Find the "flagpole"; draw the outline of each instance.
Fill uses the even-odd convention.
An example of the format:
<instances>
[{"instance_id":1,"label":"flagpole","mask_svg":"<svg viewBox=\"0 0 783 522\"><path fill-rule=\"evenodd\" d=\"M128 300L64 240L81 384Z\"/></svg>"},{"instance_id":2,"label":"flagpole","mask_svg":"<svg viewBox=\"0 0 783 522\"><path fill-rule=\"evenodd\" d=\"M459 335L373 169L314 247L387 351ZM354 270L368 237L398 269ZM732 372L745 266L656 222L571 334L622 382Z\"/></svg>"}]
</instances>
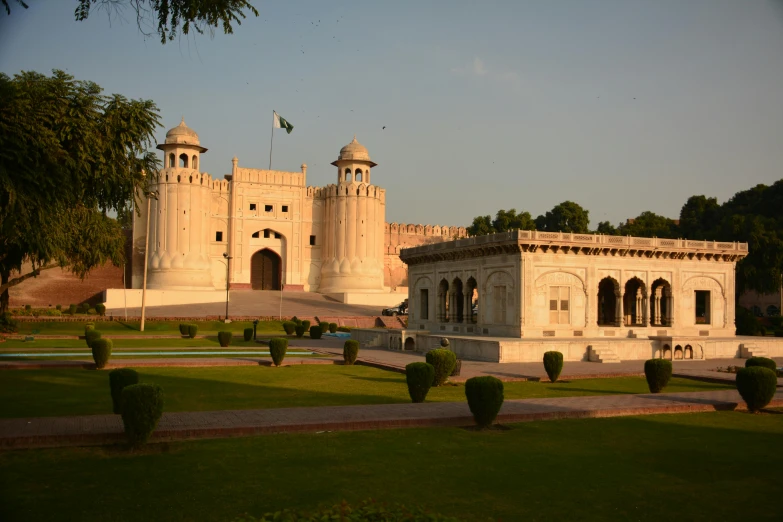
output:
<instances>
[{"instance_id":1,"label":"flagpole","mask_svg":"<svg viewBox=\"0 0 783 522\"><path fill-rule=\"evenodd\" d=\"M273 109L273 125L271 131L270 145L269 162L269 170L271 170L272 162L272 147L273 143L274 129L275 112Z\"/></svg>"}]
</instances>

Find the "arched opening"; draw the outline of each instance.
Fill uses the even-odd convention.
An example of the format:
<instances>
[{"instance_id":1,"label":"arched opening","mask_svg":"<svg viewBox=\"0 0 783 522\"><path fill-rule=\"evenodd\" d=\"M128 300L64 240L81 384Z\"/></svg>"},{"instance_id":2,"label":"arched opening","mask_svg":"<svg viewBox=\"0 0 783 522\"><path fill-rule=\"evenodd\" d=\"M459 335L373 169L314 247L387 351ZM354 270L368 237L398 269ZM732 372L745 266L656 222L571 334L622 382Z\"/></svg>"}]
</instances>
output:
<instances>
[{"instance_id":1,"label":"arched opening","mask_svg":"<svg viewBox=\"0 0 783 522\"><path fill-rule=\"evenodd\" d=\"M344 181L346 182L350 182L351 180L351 172L350 168L346 168L344 172Z\"/></svg>"},{"instance_id":2,"label":"arched opening","mask_svg":"<svg viewBox=\"0 0 783 522\"><path fill-rule=\"evenodd\" d=\"M356 169L355 174L355 181L360 182L362 182L362 170L360 169Z\"/></svg>"},{"instance_id":3,"label":"arched opening","mask_svg":"<svg viewBox=\"0 0 783 522\"><path fill-rule=\"evenodd\" d=\"M683 358L686 359L693 359L693 350L691 345L686 345L684 349Z\"/></svg>"},{"instance_id":4,"label":"arched opening","mask_svg":"<svg viewBox=\"0 0 783 522\"><path fill-rule=\"evenodd\" d=\"M619 316L618 305L620 297L619 283L614 279L610 277L606 277L600 281L599 285L598 300L598 313L597 324L600 326L619 326Z\"/></svg>"},{"instance_id":5,"label":"arched opening","mask_svg":"<svg viewBox=\"0 0 783 522\"><path fill-rule=\"evenodd\" d=\"M408 337L405 341L404 348L405 351L415 351L415 342L413 338L412 337Z\"/></svg>"},{"instance_id":6,"label":"arched opening","mask_svg":"<svg viewBox=\"0 0 783 522\"><path fill-rule=\"evenodd\" d=\"M470 277L467 282L466 287L467 289L466 294L468 310L467 315L467 322L473 324L477 323L478 309L478 293L476 280L472 277Z\"/></svg>"},{"instance_id":7,"label":"arched opening","mask_svg":"<svg viewBox=\"0 0 783 522\"><path fill-rule=\"evenodd\" d=\"M193 155L192 158L192 164L191 164L193 169L198 169L198 157L195 155Z\"/></svg>"},{"instance_id":8,"label":"arched opening","mask_svg":"<svg viewBox=\"0 0 783 522\"><path fill-rule=\"evenodd\" d=\"M775 305L769 305L766 310L766 313L768 317L776 317L782 314L779 307Z\"/></svg>"},{"instance_id":9,"label":"arched opening","mask_svg":"<svg viewBox=\"0 0 783 522\"><path fill-rule=\"evenodd\" d=\"M677 345L674 350L673 359L676 360L681 360L683 357L683 351L681 346Z\"/></svg>"},{"instance_id":10,"label":"arched opening","mask_svg":"<svg viewBox=\"0 0 783 522\"><path fill-rule=\"evenodd\" d=\"M449 283L444 279L439 283L438 296L438 318L440 322L449 322Z\"/></svg>"},{"instance_id":11,"label":"arched opening","mask_svg":"<svg viewBox=\"0 0 783 522\"><path fill-rule=\"evenodd\" d=\"M263 249L253 254L251 258L251 287L255 290L280 290L281 272L282 265L280 256L271 250L267 249Z\"/></svg>"},{"instance_id":12,"label":"arched opening","mask_svg":"<svg viewBox=\"0 0 783 522\"><path fill-rule=\"evenodd\" d=\"M667 360L671 360L672 356L672 353L671 348L669 344L665 344L663 347L663 351L662 358Z\"/></svg>"},{"instance_id":13,"label":"arched opening","mask_svg":"<svg viewBox=\"0 0 783 522\"><path fill-rule=\"evenodd\" d=\"M169 156L169 162L168 167L173 168L177 167L176 166L176 158L174 153L170 153Z\"/></svg>"},{"instance_id":14,"label":"arched opening","mask_svg":"<svg viewBox=\"0 0 783 522\"><path fill-rule=\"evenodd\" d=\"M625 322L625 326L643 326L645 322L646 302L647 297L646 293L646 289L643 282L639 278L635 277L626 282L623 302Z\"/></svg>"},{"instance_id":15,"label":"arched opening","mask_svg":"<svg viewBox=\"0 0 783 522\"><path fill-rule=\"evenodd\" d=\"M460 278L455 278L452 283L453 309L456 313L454 314L457 323L462 323L464 318L465 298L463 291L463 284Z\"/></svg>"},{"instance_id":16,"label":"arched opening","mask_svg":"<svg viewBox=\"0 0 783 522\"><path fill-rule=\"evenodd\" d=\"M665 279L659 278L652 283L651 290L652 299L650 303L649 315L651 319L651 324L655 326L671 326L672 295L671 286Z\"/></svg>"},{"instance_id":17,"label":"arched opening","mask_svg":"<svg viewBox=\"0 0 783 522\"><path fill-rule=\"evenodd\" d=\"M188 168L188 162L189 162L187 154L183 153L179 156L180 163L179 161L179 167L182 168Z\"/></svg>"}]
</instances>

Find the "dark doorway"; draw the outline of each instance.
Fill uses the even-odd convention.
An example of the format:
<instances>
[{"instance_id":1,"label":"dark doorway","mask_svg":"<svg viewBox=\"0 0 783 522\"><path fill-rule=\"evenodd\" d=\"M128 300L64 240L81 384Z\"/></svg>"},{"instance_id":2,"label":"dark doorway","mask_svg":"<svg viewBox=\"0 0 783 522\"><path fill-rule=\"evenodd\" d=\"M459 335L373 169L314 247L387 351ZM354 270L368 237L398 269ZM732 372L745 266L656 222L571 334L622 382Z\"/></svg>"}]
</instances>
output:
<instances>
[{"instance_id":1,"label":"dark doorway","mask_svg":"<svg viewBox=\"0 0 783 522\"><path fill-rule=\"evenodd\" d=\"M281 259L276 253L268 249L263 249L252 255L251 262L251 287L255 290L280 290L281 270Z\"/></svg>"}]
</instances>

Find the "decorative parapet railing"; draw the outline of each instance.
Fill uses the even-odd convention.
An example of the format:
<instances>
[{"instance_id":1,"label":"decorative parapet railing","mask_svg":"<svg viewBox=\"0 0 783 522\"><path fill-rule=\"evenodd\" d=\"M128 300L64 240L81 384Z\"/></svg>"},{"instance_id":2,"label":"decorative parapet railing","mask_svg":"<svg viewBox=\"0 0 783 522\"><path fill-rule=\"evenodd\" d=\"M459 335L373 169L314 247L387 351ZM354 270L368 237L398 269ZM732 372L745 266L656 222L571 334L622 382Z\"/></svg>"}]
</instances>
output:
<instances>
[{"instance_id":1,"label":"decorative parapet railing","mask_svg":"<svg viewBox=\"0 0 783 522\"><path fill-rule=\"evenodd\" d=\"M449 252L464 252L477 249L484 251L484 255L491 254L493 249L499 252L506 251L575 251L594 255L619 253L623 255L627 253L657 255L665 253L667 257L690 257L697 256L701 259L705 254L711 259L720 256L726 260L736 260L746 256L748 251L748 243L708 241L697 241L685 239L651 238L603 235L517 230L488 235L478 236L403 249L400 254L403 261L408 262L420 256Z\"/></svg>"}]
</instances>

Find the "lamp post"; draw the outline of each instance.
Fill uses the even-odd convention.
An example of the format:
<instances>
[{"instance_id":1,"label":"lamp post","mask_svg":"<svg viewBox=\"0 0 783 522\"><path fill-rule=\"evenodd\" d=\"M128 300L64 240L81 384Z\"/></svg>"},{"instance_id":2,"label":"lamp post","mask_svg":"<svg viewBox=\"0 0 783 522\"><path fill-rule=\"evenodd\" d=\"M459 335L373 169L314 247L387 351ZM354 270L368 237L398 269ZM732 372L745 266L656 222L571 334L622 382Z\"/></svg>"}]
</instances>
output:
<instances>
[{"instance_id":1,"label":"lamp post","mask_svg":"<svg viewBox=\"0 0 783 522\"><path fill-rule=\"evenodd\" d=\"M223 257L225 258L227 262L226 264L227 268L226 281L226 311L225 318L224 322L226 323L230 322L228 318L229 293L229 272L230 260L234 258L226 253L223 253Z\"/></svg>"}]
</instances>

